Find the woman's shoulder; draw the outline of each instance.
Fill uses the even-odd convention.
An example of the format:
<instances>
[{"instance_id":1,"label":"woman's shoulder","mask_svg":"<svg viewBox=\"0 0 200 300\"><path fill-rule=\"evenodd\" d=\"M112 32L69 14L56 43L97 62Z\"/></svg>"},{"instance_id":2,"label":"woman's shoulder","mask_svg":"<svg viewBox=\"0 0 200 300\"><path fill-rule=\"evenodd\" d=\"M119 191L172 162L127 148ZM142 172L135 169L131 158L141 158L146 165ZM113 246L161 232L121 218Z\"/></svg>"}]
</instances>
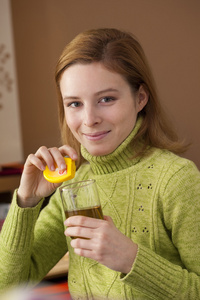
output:
<instances>
[{"instance_id":1,"label":"woman's shoulder","mask_svg":"<svg viewBox=\"0 0 200 300\"><path fill-rule=\"evenodd\" d=\"M200 188L200 172L195 164L190 160L186 158L177 155L169 151L156 149L152 155L152 162L155 174L160 182L160 187L162 186L164 190L168 186L172 186L178 190L179 188L195 186Z\"/></svg>"},{"instance_id":2,"label":"woman's shoulder","mask_svg":"<svg viewBox=\"0 0 200 300\"><path fill-rule=\"evenodd\" d=\"M165 186L170 182L174 184L181 185L185 182L192 181L200 184L200 172L195 164L190 160L179 156L169 151L155 148L151 150L151 154L143 160L139 173L142 178L146 178L155 182L160 183L160 185Z\"/></svg>"},{"instance_id":3,"label":"woman's shoulder","mask_svg":"<svg viewBox=\"0 0 200 300\"><path fill-rule=\"evenodd\" d=\"M156 148L152 150L152 154L150 156L150 161L151 161L156 165L161 168L166 170L170 170L175 172L181 169L185 169L190 170L188 169L195 170L195 172L199 173L199 171L197 167L194 162L186 158L173 153L167 150L159 149Z\"/></svg>"}]
</instances>

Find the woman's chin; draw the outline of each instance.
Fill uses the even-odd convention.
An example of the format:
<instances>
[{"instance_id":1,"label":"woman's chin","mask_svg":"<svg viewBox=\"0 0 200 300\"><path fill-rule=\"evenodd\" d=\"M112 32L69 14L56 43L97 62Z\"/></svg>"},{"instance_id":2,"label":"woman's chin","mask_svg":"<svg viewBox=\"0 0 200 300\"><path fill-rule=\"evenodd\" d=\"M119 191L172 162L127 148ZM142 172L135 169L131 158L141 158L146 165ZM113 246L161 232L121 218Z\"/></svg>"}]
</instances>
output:
<instances>
[{"instance_id":1,"label":"woman's chin","mask_svg":"<svg viewBox=\"0 0 200 300\"><path fill-rule=\"evenodd\" d=\"M85 149L93 156L104 156L110 154L112 151L107 150L106 152L106 149L101 149L103 150L99 149L95 149L87 148Z\"/></svg>"}]
</instances>

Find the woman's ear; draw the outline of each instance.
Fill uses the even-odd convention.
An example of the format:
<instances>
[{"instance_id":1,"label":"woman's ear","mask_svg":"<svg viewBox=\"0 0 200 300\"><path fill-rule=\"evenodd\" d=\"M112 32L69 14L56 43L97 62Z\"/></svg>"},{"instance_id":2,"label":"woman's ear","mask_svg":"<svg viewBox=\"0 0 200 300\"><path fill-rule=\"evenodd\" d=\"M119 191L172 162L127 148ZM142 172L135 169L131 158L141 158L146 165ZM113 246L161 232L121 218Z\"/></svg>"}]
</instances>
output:
<instances>
[{"instance_id":1,"label":"woman's ear","mask_svg":"<svg viewBox=\"0 0 200 300\"><path fill-rule=\"evenodd\" d=\"M136 107L137 112L139 112L144 108L147 103L149 98L149 94L145 89L142 84L139 88L138 93L137 91Z\"/></svg>"}]
</instances>

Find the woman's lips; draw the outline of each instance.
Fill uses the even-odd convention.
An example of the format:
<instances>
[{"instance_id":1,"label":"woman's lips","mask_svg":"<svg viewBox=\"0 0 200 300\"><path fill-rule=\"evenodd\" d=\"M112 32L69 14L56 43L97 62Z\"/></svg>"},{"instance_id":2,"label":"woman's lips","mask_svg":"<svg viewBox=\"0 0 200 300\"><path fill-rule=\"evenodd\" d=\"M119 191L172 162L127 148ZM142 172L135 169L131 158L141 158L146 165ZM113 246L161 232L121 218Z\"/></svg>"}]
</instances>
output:
<instances>
[{"instance_id":1,"label":"woman's lips","mask_svg":"<svg viewBox=\"0 0 200 300\"><path fill-rule=\"evenodd\" d=\"M90 133L84 133L84 135L88 140L93 141L97 141L102 139L108 135L110 131L101 131L103 132L92 133L88 134Z\"/></svg>"}]
</instances>

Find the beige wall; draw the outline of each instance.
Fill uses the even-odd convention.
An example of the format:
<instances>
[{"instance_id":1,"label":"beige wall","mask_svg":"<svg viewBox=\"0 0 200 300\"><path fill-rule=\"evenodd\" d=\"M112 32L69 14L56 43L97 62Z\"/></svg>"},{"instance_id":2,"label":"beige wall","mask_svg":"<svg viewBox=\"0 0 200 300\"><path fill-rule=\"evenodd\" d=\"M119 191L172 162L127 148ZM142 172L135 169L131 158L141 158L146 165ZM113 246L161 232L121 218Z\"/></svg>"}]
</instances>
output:
<instances>
[{"instance_id":1,"label":"beige wall","mask_svg":"<svg viewBox=\"0 0 200 300\"><path fill-rule=\"evenodd\" d=\"M115 27L133 32L138 38L143 46L152 67L162 101L181 137L193 143L191 149L184 155L193 160L200 167L200 135L199 131L200 125L200 41L199 37L200 27L200 0L76 0L37 0L33 1L21 0L11 0L12 6L14 32L19 86L20 106L24 153L25 157L43 144L48 146L59 145L59 134L57 116L56 96L54 82L54 67L57 59L66 43L70 41L76 34L86 29L101 27Z\"/></svg>"}]
</instances>

